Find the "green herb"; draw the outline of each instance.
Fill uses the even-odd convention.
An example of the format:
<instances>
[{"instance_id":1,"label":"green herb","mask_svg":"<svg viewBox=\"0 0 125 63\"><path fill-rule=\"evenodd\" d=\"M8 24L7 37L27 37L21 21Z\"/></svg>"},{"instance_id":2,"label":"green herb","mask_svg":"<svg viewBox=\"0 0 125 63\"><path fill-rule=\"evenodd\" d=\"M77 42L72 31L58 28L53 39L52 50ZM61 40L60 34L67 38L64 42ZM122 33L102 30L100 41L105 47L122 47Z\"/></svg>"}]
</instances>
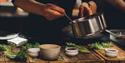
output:
<instances>
[{"instance_id":1,"label":"green herb","mask_svg":"<svg viewBox=\"0 0 125 63\"><path fill-rule=\"evenodd\" d=\"M92 43L90 46L90 48L95 49L99 49L110 48L111 47L111 43L109 42L94 42L96 43Z\"/></svg>"},{"instance_id":2,"label":"green herb","mask_svg":"<svg viewBox=\"0 0 125 63\"><path fill-rule=\"evenodd\" d=\"M40 44L36 42L37 43L28 43L23 46L24 49L34 48L38 48L38 47Z\"/></svg>"},{"instance_id":3,"label":"green herb","mask_svg":"<svg viewBox=\"0 0 125 63\"><path fill-rule=\"evenodd\" d=\"M37 48L39 45L39 43L35 42L37 43L28 43L22 46L21 45L19 49L21 50L17 51L16 51L12 49L16 48L16 46L11 44L11 45L4 44L0 44L0 51L3 51L5 56L9 58L15 60L19 60L17 61L22 60L20 61L26 60L27 53L27 49L30 48Z\"/></svg>"},{"instance_id":4,"label":"green herb","mask_svg":"<svg viewBox=\"0 0 125 63\"><path fill-rule=\"evenodd\" d=\"M74 47L78 48L80 52L86 53L90 53L90 51L85 47L80 45L74 44L76 43L70 43L72 42L68 43L70 42L65 43L67 44L67 47Z\"/></svg>"},{"instance_id":5,"label":"green herb","mask_svg":"<svg viewBox=\"0 0 125 63\"><path fill-rule=\"evenodd\" d=\"M6 49L4 46L6 45L0 44L0 51L5 51Z\"/></svg>"},{"instance_id":6,"label":"green herb","mask_svg":"<svg viewBox=\"0 0 125 63\"><path fill-rule=\"evenodd\" d=\"M3 48L6 50L4 52L5 56L11 59L15 58L18 53L19 52L13 52L12 50L13 46L9 45L3 45Z\"/></svg>"},{"instance_id":7,"label":"green herb","mask_svg":"<svg viewBox=\"0 0 125 63\"><path fill-rule=\"evenodd\" d=\"M102 46L105 48L107 48L111 47L111 42L106 42L108 43L102 42Z\"/></svg>"},{"instance_id":8,"label":"green herb","mask_svg":"<svg viewBox=\"0 0 125 63\"><path fill-rule=\"evenodd\" d=\"M26 51L22 49L17 55L16 54L15 60L18 60L25 61L27 56L27 52Z\"/></svg>"}]
</instances>

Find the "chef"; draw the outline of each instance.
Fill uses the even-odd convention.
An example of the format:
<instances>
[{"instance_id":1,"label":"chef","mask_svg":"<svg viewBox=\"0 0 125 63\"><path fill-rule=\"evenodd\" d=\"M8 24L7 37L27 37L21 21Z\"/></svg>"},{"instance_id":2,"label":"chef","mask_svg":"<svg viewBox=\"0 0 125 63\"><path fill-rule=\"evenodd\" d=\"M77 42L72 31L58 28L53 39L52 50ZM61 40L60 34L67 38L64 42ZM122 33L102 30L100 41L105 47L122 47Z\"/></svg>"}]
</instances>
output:
<instances>
[{"instance_id":1,"label":"chef","mask_svg":"<svg viewBox=\"0 0 125 63\"><path fill-rule=\"evenodd\" d=\"M69 21L64 15L66 14L71 17L72 11L72 10L74 7L76 0L12 0L12 2L13 2L15 6L19 7L26 11L30 13L29 17L27 21L26 20L23 28L25 29L22 31L26 32L24 34L32 40L36 42L36 41L48 43L53 42L57 42L61 40L63 40L64 36L66 38L65 32L62 31L62 30L64 27L69 25Z\"/></svg>"}]
</instances>

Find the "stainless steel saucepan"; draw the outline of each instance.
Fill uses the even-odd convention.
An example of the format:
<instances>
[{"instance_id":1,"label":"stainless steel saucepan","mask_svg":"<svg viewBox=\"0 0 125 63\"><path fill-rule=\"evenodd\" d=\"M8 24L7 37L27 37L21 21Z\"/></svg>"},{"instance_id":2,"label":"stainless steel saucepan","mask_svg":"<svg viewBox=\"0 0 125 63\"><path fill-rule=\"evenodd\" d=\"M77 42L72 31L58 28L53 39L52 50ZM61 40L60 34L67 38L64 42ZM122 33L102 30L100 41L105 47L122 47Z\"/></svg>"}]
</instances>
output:
<instances>
[{"instance_id":1,"label":"stainless steel saucepan","mask_svg":"<svg viewBox=\"0 0 125 63\"><path fill-rule=\"evenodd\" d=\"M98 14L85 18L84 17L76 19L70 22L70 24L68 28L69 29L69 33L73 35L74 37L79 38L90 37L98 35L98 33L100 33L106 29L106 25L104 17L102 13L100 14Z\"/></svg>"}]
</instances>

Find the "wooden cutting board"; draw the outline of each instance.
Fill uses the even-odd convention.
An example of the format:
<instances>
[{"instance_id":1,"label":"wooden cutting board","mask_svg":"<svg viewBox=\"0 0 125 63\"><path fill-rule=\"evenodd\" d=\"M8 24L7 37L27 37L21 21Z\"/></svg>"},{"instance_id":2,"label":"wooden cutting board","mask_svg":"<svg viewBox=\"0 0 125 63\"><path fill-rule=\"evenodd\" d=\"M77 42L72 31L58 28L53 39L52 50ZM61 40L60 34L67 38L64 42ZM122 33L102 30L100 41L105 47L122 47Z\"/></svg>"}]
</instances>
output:
<instances>
[{"instance_id":1,"label":"wooden cutting board","mask_svg":"<svg viewBox=\"0 0 125 63\"><path fill-rule=\"evenodd\" d=\"M94 50L97 54L103 58L105 58L103 59L107 62L105 63L125 63L125 51L120 48L114 44L113 44L111 48L117 49L119 52L118 51L118 56L116 57L110 58L112 57L108 57L105 55L105 51L103 50Z\"/></svg>"},{"instance_id":2,"label":"wooden cutting board","mask_svg":"<svg viewBox=\"0 0 125 63\"><path fill-rule=\"evenodd\" d=\"M34 61L36 63L104 63L104 60L96 55L94 52L86 53L80 53L76 56L72 56L71 58L71 56L67 56L65 53L65 52L62 51L59 58L57 60L53 61L49 61L41 59L39 59L39 58ZM29 57L29 63L33 61L32 58Z\"/></svg>"}]
</instances>

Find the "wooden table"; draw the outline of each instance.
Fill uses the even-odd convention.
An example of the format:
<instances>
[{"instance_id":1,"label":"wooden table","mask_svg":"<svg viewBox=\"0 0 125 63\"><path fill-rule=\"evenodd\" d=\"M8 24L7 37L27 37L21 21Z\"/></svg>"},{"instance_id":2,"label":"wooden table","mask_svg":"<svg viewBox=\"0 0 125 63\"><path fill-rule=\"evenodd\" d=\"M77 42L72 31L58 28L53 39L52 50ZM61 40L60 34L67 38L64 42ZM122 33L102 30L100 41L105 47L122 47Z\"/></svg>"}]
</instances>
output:
<instances>
[{"instance_id":1,"label":"wooden table","mask_svg":"<svg viewBox=\"0 0 125 63\"><path fill-rule=\"evenodd\" d=\"M34 60L36 61L32 60L33 59L29 56L27 57L27 61L26 62L18 61L14 61L9 59L3 55L4 56L0 56L0 63L105 63L103 59L95 54L94 52L86 53L79 53L77 56L71 57L64 54L66 53L62 52L61 51L60 58L59 56L58 60L53 61L49 61L38 58Z\"/></svg>"},{"instance_id":2,"label":"wooden table","mask_svg":"<svg viewBox=\"0 0 125 63\"><path fill-rule=\"evenodd\" d=\"M104 63L104 60L100 57L97 56L94 52L88 53L81 53L76 56L72 57L65 55L64 51L63 54L62 52L58 60L54 61L48 61L40 59L36 59L35 62L29 57L29 63L33 62L36 63Z\"/></svg>"},{"instance_id":3,"label":"wooden table","mask_svg":"<svg viewBox=\"0 0 125 63\"><path fill-rule=\"evenodd\" d=\"M107 63L125 63L125 51L120 48L114 44L113 44L111 48L117 49L119 52L118 51L118 56L113 58L109 57L108 58L105 54L105 51L103 50L95 50L96 53L103 58L106 62Z\"/></svg>"},{"instance_id":4,"label":"wooden table","mask_svg":"<svg viewBox=\"0 0 125 63\"><path fill-rule=\"evenodd\" d=\"M14 61L7 58L3 56L3 58L1 55L0 59L0 63L104 63L104 60L100 57L99 57L93 52L92 52L89 54L80 53L79 55L72 57L66 56L65 54L61 54L58 60L53 61L49 61L41 59L37 58L39 59L32 60L32 58L30 57L28 57L26 62L18 61Z\"/></svg>"},{"instance_id":5,"label":"wooden table","mask_svg":"<svg viewBox=\"0 0 125 63\"><path fill-rule=\"evenodd\" d=\"M49 61L38 58L34 60L36 61L33 61L31 57L29 57L28 55L27 60L26 62L18 61L14 61L7 58L3 55L4 56L0 56L0 63L125 63L125 51L121 49L115 45L114 44L112 48L118 49L119 51L119 53L117 57L113 58L112 58L105 56L104 50L96 50L92 51L89 53L80 53L76 56L72 57L70 57L66 55L65 54L63 51L61 52L60 56L57 60L53 61Z\"/></svg>"}]
</instances>

